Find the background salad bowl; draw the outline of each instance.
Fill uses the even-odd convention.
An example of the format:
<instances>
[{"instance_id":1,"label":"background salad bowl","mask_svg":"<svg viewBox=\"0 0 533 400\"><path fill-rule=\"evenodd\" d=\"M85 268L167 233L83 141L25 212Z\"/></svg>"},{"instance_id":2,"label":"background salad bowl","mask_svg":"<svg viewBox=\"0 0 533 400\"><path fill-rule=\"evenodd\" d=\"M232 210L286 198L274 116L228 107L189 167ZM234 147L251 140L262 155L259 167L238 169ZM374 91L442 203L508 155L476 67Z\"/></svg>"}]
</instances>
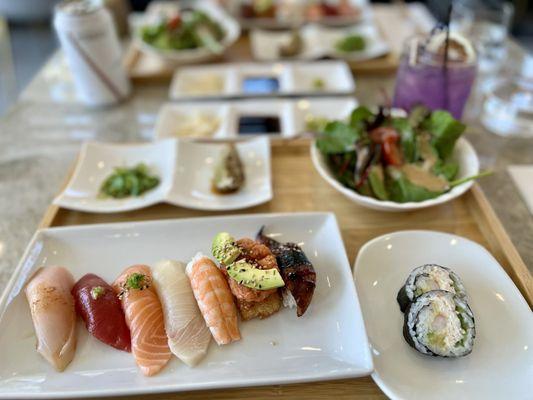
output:
<instances>
[{"instance_id":1,"label":"background salad bowl","mask_svg":"<svg viewBox=\"0 0 533 400\"><path fill-rule=\"evenodd\" d=\"M175 5L171 3L154 2L148 8L145 14L133 21L134 40L135 44L141 51L158 57L167 64L172 66L210 61L218 58L232 45L236 42L240 35L240 27L237 21L233 18L220 7L213 3L201 0L184 4L181 9L191 9L200 11L204 13L224 31L224 36L219 43L221 48L219 52L214 51L204 46L188 49L165 49L154 46L143 39L142 34L142 28L160 23L164 16L175 14L177 9Z\"/></svg>"},{"instance_id":2,"label":"background salad bowl","mask_svg":"<svg viewBox=\"0 0 533 400\"><path fill-rule=\"evenodd\" d=\"M395 212L408 211L430 207L450 201L465 193L473 184L473 179L466 179L479 174L479 159L472 145L464 137L460 137L454 142L448 143L448 155L444 161L455 165L457 169L453 177L447 179L451 188L441 194L431 198L423 198L418 201L395 201L388 199L384 200L368 195L362 194L341 183L328 163L327 156L318 144L319 138L311 143L311 158L314 166L322 178L336 190L352 201L365 207L378 210ZM345 133L337 131L330 136L334 141L333 146L339 146L339 137ZM401 110L392 110L391 117L396 118L405 118L406 114ZM357 113L357 108L352 115L352 121L347 123L333 122L342 125L340 128L347 129L354 124L353 115ZM384 154L384 159L391 156ZM409 187L402 188L408 191Z\"/></svg>"}]
</instances>

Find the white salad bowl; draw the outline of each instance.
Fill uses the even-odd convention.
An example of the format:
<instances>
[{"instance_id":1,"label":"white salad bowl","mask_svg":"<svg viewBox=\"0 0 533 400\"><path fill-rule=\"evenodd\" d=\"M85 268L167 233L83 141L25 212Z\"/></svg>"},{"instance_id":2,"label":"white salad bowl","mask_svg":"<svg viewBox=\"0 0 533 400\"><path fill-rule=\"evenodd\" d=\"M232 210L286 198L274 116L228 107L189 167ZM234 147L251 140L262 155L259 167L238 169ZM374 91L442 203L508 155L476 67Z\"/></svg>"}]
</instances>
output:
<instances>
[{"instance_id":1,"label":"white salad bowl","mask_svg":"<svg viewBox=\"0 0 533 400\"><path fill-rule=\"evenodd\" d=\"M433 199L426 200L419 202L411 202L401 203L390 201L379 200L372 197L362 195L353 190L346 187L337 180L327 164L327 161L316 145L316 140L311 145L311 157L314 166L324 180L339 192L352 201L362 206L376 210L396 212L409 211L425 208L445 203L458 197L471 188L473 181L466 182L453 188L449 191ZM459 179L475 175L479 173L479 159L473 147L466 139L461 137L456 144L452 156L452 160L459 163L459 170L456 178Z\"/></svg>"},{"instance_id":2,"label":"white salad bowl","mask_svg":"<svg viewBox=\"0 0 533 400\"><path fill-rule=\"evenodd\" d=\"M184 64L199 63L214 60L222 54L216 54L204 47L193 49L175 50L171 49L167 50L160 49L145 42L142 38L140 32L142 27L153 23L157 20L156 15L148 13L134 23L134 42L138 48L148 54L158 57L168 64L174 66ZM205 12L208 16L219 24L225 32L225 36L221 42L224 51L236 42L240 35L240 27L237 21L233 18L220 7L210 2L204 1L199 1L194 4L194 8Z\"/></svg>"}]
</instances>

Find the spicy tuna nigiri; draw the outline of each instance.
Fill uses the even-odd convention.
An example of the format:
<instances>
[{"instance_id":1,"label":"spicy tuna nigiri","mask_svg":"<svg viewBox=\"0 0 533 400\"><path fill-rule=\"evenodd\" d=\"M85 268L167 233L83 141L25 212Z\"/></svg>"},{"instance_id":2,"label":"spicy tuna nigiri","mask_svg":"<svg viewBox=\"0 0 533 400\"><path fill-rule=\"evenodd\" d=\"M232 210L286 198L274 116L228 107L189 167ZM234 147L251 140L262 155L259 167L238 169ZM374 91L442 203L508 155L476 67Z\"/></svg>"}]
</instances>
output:
<instances>
[{"instance_id":1,"label":"spicy tuna nigiri","mask_svg":"<svg viewBox=\"0 0 533 400\"><path fill-rule=\"evenodd\" d=\"M164 320L162 307L152 283L152 275L149 267L144 265L138 265L127 268L117 279L113 285L116 293L120 296L127 323L131 333L131 342L132 352L139 367L144 375L149 376L156 374L165 366L171 357L164 326Z\"/></svg>"},{"instance_id":2,"label":"spicy tuna nigiri","mask_svg":"<svg viewBox=\"0 0 533 400\"><path fill-rule=\"evenodd\" d=\"M76 347L76 317L73 298L71 292L74 281L71 274L64 267L44 267L33 277L26 287L25 292L31 311L32 318L37 338L37 350L57 371L63 371L73 359Z\"/></svg>"},{"instance_id":3,"label":"spicy tuna nigiri","mask_svg":"<svg viewBox=\"0 0 533 400\"><path fill-rule=\"evenodd\" d=\"M107 344L120 350L131 351L131 340L129 328L126 324L124 313L122 309L120 301L112 287L97 275L91 274L86 274L75 284L72 290L72 294L75 300L76 312L81 316L85 323L88 331L99 340Z\"/></svg>"},{"instance_id":4,"label":"spicy tuna nigiri","mask_svg":"<svg viewBox=\"0 0 533 400\"><path fill-rule=\"evenodd\" d=\"M211 338L211 334L199 309L192 290L190 282L185 272L185 267L183 263L169 260L165 260L156 264L153 269L154 284L162 304L165 318L165 327L168 338L168 344L173 354L189 366L195 366L206 354Z\"/></svg>"},{"instance_id":5,"label":"spicy tuna nigiri","mask_svg":"<svg viewBox=\"0 0 533 400\"><path fill-rule=\"evenodd\" d=\"M199 253L187 264L186 272L191 282L193 292L206 323L210 330L215 340L219 345L228 344L234 341L240 340L240 334L238 326L237 310L230 289L226 280L222 273L214 263L207 257Z\"/></svg>"}]
</instances>

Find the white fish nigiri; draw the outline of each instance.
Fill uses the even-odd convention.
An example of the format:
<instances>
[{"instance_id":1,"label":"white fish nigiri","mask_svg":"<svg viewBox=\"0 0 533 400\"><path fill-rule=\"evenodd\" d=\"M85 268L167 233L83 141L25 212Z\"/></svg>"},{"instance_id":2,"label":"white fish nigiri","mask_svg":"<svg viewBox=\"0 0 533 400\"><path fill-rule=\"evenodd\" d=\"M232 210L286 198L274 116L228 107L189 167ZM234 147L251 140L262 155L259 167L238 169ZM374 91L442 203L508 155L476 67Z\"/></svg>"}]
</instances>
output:
<instances>
[{"instance_id":1,"label":"white fish nigiri","mask_svg":"<svg viewBox=\"0 0 533 400\"><path fill-rule=\"evenodd\" d=\"M32 318L37 339L37 350L57 371L63 371L73 359L76 348L76 315L71 291L74 285L74 278L64 267L43 267L30 281L25 289L26 296L30 306Z\"/></svg>"},{"instance_id":2,"label":"white fish nigiri","mask_svg":"<svg viewBox=\"0 0 533 400\"><path fill-rule=\"evenodd\" d=\"M188 278L185 272L185 267L183 263L170 260L162 260L153 267L153 281L163 307L165 323L165 328L168 338L168 344L173 354L189 366L194 366L206 355L210 340L211 334L198 307Z\"/></svg>"}]
</instances>

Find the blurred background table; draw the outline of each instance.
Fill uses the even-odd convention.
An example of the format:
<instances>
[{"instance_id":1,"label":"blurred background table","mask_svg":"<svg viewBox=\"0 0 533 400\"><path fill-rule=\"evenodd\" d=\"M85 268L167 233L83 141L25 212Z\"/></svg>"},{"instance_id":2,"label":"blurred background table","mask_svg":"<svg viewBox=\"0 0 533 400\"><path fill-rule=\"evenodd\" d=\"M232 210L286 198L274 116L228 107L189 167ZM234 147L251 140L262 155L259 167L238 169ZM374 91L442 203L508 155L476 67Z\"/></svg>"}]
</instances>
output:
<instances>
[{"instance_id":1,"label":"blurred background table","mask_svg":"<svg viewBox=\"0 0 533 400\"><path fill-rule=\"evenodd\" d=\"M150 140L158 109L167 99L168 83L136 85L131 98L126 102L116 107L102 110L89 110L76 102L70 74L65 64L61 53L57 52L38 73L16 103L0 121L0 292L4 288L26 245L37 227L44 212L63 183L79 150L82 141L95 140L118 142L133 142ZM478 151L483 168L493 169L496 175L480 181L482 187L528 267L533 272L533 219L506 171L506 167L511 164L533 163L533 140L504 138L491 134L481 127L477 120L481 96L478 91L472 95L465 118L469 125L467 136ZM393 94L395 76L393 72L385 75L356 75L357 89L355 95L360 102L370 105L383 103L383 93ZM523 55L523 49L511 40L509 47L508 69L518 65ZM481 78L478 82L478 90L486 82Z\"/></svg>"}]
</instances>

